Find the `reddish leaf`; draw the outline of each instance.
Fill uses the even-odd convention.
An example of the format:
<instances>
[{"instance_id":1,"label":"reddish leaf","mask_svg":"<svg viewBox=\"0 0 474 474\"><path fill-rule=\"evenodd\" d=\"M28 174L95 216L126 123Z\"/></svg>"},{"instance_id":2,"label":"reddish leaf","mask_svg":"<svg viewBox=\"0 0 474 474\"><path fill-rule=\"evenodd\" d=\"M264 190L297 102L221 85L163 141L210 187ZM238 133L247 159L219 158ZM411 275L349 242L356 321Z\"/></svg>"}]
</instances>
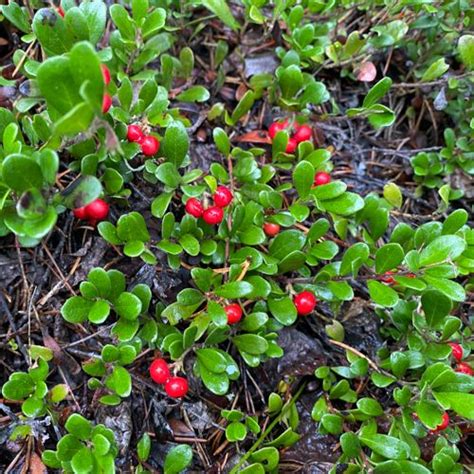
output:
<instances>
[{"instance_id":1,"label":"reddish leaf","mask_svg":"<svg viewBox=\"0 0 474 474\"><path fill-rule=\"evenodd\" d=\"M273 143L271 139L268 135L266 131L259 130L255 130L239 136L234 139L234 141L239 142L252 143L269 144Z\"/></svg>"}]
</instances>

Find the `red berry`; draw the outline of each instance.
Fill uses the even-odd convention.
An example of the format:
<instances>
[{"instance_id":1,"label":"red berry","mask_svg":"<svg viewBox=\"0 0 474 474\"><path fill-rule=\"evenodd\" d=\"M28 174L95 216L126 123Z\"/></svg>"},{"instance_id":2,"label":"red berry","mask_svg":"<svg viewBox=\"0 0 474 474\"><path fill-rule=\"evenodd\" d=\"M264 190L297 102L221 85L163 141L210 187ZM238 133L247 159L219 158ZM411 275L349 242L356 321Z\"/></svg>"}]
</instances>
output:
<instances>
[{"instance_id":1,"label":"red berry","mask_svg":"<svg viewBox=\"0 0 474 474\"><path fill-rule=\"evenodd\" d=\"M109 207L108 203L101 199L97 199L85 206L85 213L87 218L92 221L92 220L97 221L101 221L107 218L109 211Z\"/></svg>"},{"instance_id":2,"label":"red berry","mask_svg":"<svg viewBox=\"0 0 474 474\"><path fill-rule=\"evenodd\" d=\"M109 94L105 93L103 97L102 110L103 114L107 113L112 105L112 98Z\"/></svg>"},{"instance_id":3,"label":"red berry","mask_svg":"<svg viewBox=\"0 0 474 474\"><path fill-rule=\"evenodd\" d=\"M322 172L317 172L314 179L314 185L317 186L323 185L327 184L331 182L331 178L329 174L330 173Z\"/></svg>"},{"instance_id":4,"label":"red berry","mask_svg":"<svg viewBox=\"0 0 474 474\"><path fill-rule=\"evenodd\" d=\"M202 219L208 224L212 225L219 224L222 222L224 215L222 208L215 206L211 206L203 212Z\"/></svg>"},{"instance_id":5,"label":"red berry","mask_svg":"<svg viewBox=\"0 0 474 474\"><path fill-rule=\"evenodd\" d=\"M151 156L155 155L158 151L160 147L160 143L155 136L148 135L144 136L140 143L142 151L145 156Z\"/></svg>"},{"instance_id":6,"label":"red berry","mask_svg":"<svg viewBox=\"0 0 474 474\"><path fill-rule=\"evenodd\" d=\"M197 218L201 217L202 216L204 211L203 208L202 203L196 198L189 198L185 205L185 209L187 213Z\"/></svg>"},{"instance_id":7,"label":"red berry","mask_svg":"<svg viewBox=\"0 0 474 474\"><path fill-rule=\"evenodd\" d=\"M301 316L310 314L316 306L317 300L313 292L308 291L304 291L294 296L293 302L297 310L299 316Z\"/></svg>"},{"instance_id":8,"label":"red berry","mask_svg":"<svg viewBox=\"0 0 474 474\"><path fill-rule=\"evenodd\" d=\"M280 131L285 130L288 126L288 120L284 120L284 121L275 122L270 125L268 132L271 139L275 138L276 134Z\"/></svg>"},{"instance_id":9,"label":"red berry","mask_svg":"<svg viewBox=\"0 0 474 474\"><path fill-rule=\"evenodd\" d=\"M87 219L86 207L84 205L83 207L77 208L73 210L74 217L75 217L78 219L83 220Z\"/></svg>"},{"instance_id":10,"label":"red berry","mask_svg":"<svg viewBox=\"0 0 474 474\"><path fill-rule=\"evenodd\" d=\"M101 64L101 69L103 77L104 83L105 85L109 85L111 81L111 76L110 71L106 65L105 64Z\"/></svg>"},{"instance_id":11,"label":"red berry","mask_svg":"<svg viewBox=\"0 0 474 474\"><path fill-rule=\"evenodd\" d=\"M445 430L448 427L449 423L449 416L445 411L442 416L442 420L440 424L433 430L432 429L431 433L434 433Z\"/></svg>"},{"instance_id":12,"label":"red berry","mask_svg":"<svg viewBox=\"0 0 474 474\"><path fill-rule=\"evenodd\" d=\"M288 140L288 142L286 148L286 153L293 153L296 151L298 143L297 142L294 138L290 137Z\"/></svg>"},{"instance_id":13,"label":"red berry","mask_svg":"<svg viewBox=\"0 0 474 474\"><path fill-rule=\"evenodd\" d=\"M408 278L416 278L416 275L414 273L410 273L405 276Z\"/></svg>"},{"instance_id":14,"label":"red berry","mask_svg":"<svg viewBox=\"0 0 474 474\"><path fill-rule=\"evenodd\" d=\"M312 128L307 125L298 125L300 126L296 126L296 131L293 136L293 137L297 142L298 143L310 140L312 137Z\"/></svg>"},{"instance_id":15,"label":"red berry","mask_svg":"<svg viewBox=\"0 0 474 474\"><path fill-rule=\"evenodd\" d=\"M280 231L280 225L274 223L266 222L263 226L263 230L266 235L270 237L273 237L277 235Z\"/></svg>"},{"instance_id":16,"label":"red berry","mask_svg":"<svg viewBox=\"0 0 474 474\"><path fill-rule=\"evenodd\" d=\"M141 141L144 137L143 131L141 129L138 125L129 125L127 129L127 137L128 141L133 142L137 142Z\"/></svg>"},{"instance_id":17,"label":"red berry","mask_svg":"<svg viewBox=\"0 0 474 474\"><path fill-rule=\"evenodd\" d=\"M390 271L388 271L381 277L381 281L385 282L383 283L391 284L395 283L394 277L390 276L394 273Z\"/></svg>"},{"instance_id":18,"label":"red berry","mask_svg":"<svg viewBox=\"0 0 474 474\"><path fill-rule=\"evenodd\" d=\"M64 9L60 6L58 7L57 8L57 12L60 16L64 18L65 14Z\"/></svg>"},{"instance_id":19,"label":"red berry","mask_svg":"<svg viewBox=\"0 0 474 474\"><path fill-rule=\"evenodd\" d=\"M243 312L241 306L238 304L234 303L224 307L227 316L228 324L235 324L239 322L242 316Z\"/></svg>"},{"instance_id":20,"label":"red berry","mask_svg":"<svg viewBox=\"0 0 474 474\"><path fill-rule=\"evenodd\" d=\"M232 192L225 186L218 186L215 193L214 192L213 198L215 205L219 207L224 207L228 206L231 202L233 198Z\"/></svg>"},{"instance_id":21,"label":"red berry","mask_svg":"<svg viewBox=\"0 0 474 474\"><path fill-rule=\"evenodd\" d=\"M468 374L466 375L474 376L474 371L470 365L466 363L462 362L456 366L455 371L459 373Z\"/></svg>"},{"instance_id":22,"label":"red berry","mask_svg":"<svg viewBox=\"0 0 474 474\"><path fill-rule=\"evenodd\" d=\"M171 377L165 384L165 390L167 394L171 397L175 398L179 398L185 396L188 391L188 383L186 379L182 377Z\"/></svg>"},{"instance_id":23,"label":"red berry","mask_svg":"<svg viewBox=\"0 0 474 474\"><path fill-rule=\"evenodd\" d=\"M457 362L460 362L463 358L463 350L461 345L457 343L449 343L449 344L451 347L452 351L452 355Z\"/></svg>"},{"instance_id":24,"label":"red berry","mask_svg":"<svg viewBox=\"0 0 474 474\"><path fill-rule=\"evenodd\" d=\"M171 376L169 368L167 362L161 358L157 358L151 363L149 370L150 376L154 382L160 384L164 384L169 380Z\"/></svg>"}]
</instances>

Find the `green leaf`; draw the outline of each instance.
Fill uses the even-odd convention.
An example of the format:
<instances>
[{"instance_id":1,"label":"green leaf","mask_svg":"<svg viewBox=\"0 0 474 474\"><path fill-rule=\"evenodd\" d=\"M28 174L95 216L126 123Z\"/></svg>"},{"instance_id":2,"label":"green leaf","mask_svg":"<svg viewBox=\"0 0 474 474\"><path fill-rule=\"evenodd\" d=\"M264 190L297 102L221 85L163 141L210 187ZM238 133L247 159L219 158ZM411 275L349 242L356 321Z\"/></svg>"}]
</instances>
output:
<instances>
[{"instance_id":1,"label":"green leaf","mask_svg":"<svg viewBox=\"0 0 474 474\"><path fill-rule=\"evenodd\" d=\"M173 164L178 168L181 166L187 154L189 147L189 138L186 129L182 123L177 121L174 121L167 127L164 138L162 150L166 160Z\"/></svg>"},{"instance_id":2,"label":"green leaf","mask_svg":"<svg viewBox=\"0 0 474 474\"><path fill-rule=\"evenodd\" d=\"M94 466L94 462L91 450L87 447L83 447L71 458L71 466L74 472L78 474L87 474L92 472Z\"/></svg>"},{"instance_id":3,"label":"green leaf","mask_svg":"<svg viewBox=\"0 0 474 474\"><path fill-rule=\"evenodd\" d=\"M426 322L430 327L435 328L442 322L450 312L452 308L451 300L447 296L440 292L435 290L427 290L422 294L421 301L422 307L425 314Z\"/></svg>"},{"instance_id":4,"label":"green leaf","mask_svg":"<svg viewBox=\"0 0 474 474\"><path fill-rule=\"evenodd\" d=\"M150 240L150 235L147 228L144 217L139 213L134 211L128 214L122 215L119 219L117 223L117 234L120 239L125 242L139 240L145 243Z\"/></svg>"},{"instance_id":5,"label":"green leaf","mask_svg":"<svg viewBox=\"0 0 474 474\"><path fill-rule=\"evenodd\" d=\"M293 184L299 194L300 198L304 198L308 196L314 181L314 167L310 162L306 161L300 161L294 169L293 174Z\"/></svg>"},{"instance_id":6,"label":"green leaf","mask_svg":"<svg viewBox=\"0 0 474 474\"><path fill-rule=\"evenodd\" d=\"M269 247L269 251L270 255L278 260L281 260L293 252L302 249L306 242L306 236L302 232L295 230L288 230L282 232L275 237L271 243Z\"/></svg>"},{"instance_id":7,"label":"green leaf","mask_svg":"<svg viewBox=\"0 0 474 474\"><path fill-rule=\"evenodd\" d=\"M402 193L399 187L395 183L391 182L384 186L383 191L383 195L386 200L393 206L400 209L403 203L403 198Z\"/></svg>"},{"instance_id":8,"label":"green leaf","mask_svg":"<svg viewBox=\"0 0 474 474\"><path fill-rule=\"evenodd\" d=\"M449 69L449 65L446 63L445 58L440 58L433 62L424 73L421 78L421 82L427 82L435 80L441 76Z\"/></svg>"},{"instance_id":9,"label":"green leaf","mask_svg":"<svg viewBox=\"0 0 474 474\"><path fill-rule=\"evenodd\" d=\"M165 26L166 18L166 11L162 8L155 8L151 13L146 16L144 23L142 27L142 33L144 38L148 38L155 34Z\"/></svg>"},{"instance_id":10,"label":"green leaf","mask_svg":"<svg viewBox=\"0 0 474 474\"><path fill-rule=\"evenodd\" d=\"M268 304L270 312L274 316L277 321L286 326L289 326L295 322L297 318L297 312L295 306L292 301L290 297L285 296L283 297L270 297L268 300Z\"/></svg>"},{"instance_id":11,"label":"green leaf","mask_svg":"<svg viewBox=\"0 0 474 474\"><path fill-rule=\"evenodd\" d=\"M43 48L50 56L59 55L68 52L72 46L73 40L71 33L68 30L64 21L54 9L50 8L42 8L35 13L32 25L35 35Z\"/></svg>"},{"instance_id":12,"label":"green leaf","mask_svg":"<svg viewBox=\"0 0 474 474\"><path fill-rule=\"evenodd\" d=\"M131 40L135 40L135 27L132 20L129 15L126 9L122 5L118 4L113 4L109 10L110 15L115 25L120 32L124 39Z\"/></svg>"},{"instance_id":13,"label":"green leaf","mask_svg":"<svg viewBox=\"0 0 474 474\"><path fill-rule=\"evenodd\" d=\"M278 82L282 92L282 97L289 100L295 99L297 94L302 87L304 80L303 75L299 66L295 64L294 64L282 69L278 77Z\"/></svg>"},{"instance_id":14,"label":"green leaf","mask_svg":"<svg viewBox=\"0 0 474 474\"><path fill-rule=\"evenodd\" d=\"M12 154L5 158L2 164L2 178L6 185L16 191L21 193L30 189L41 189L43 184L43 175L40 166L33 160L25 155L17 154Z\"/></svg>"},{"instance_id":15,"label":"green leaf","mask_svg":"<svg viewBox=\"0 0 474 474\"><path fill-rule=\"evenodd\" d=\"M174 447L167 453L164 464L164 474L177 474L185 470L187 466L189 466L192 460L193 455L191 447L188 445L179 445Z\"/></svg>"},{"instance_id":16,"label":"green leaf","mask_svg":"<svg viewBox=\"0 0 474 474\"><path fill-rule=\"evenodd\" d=\"M181 181L181 177L176 167L173 163L169 162L165 162L158 166L155 172L155 176L162 182L172 188L177 188Z\"/></svg>"},{"instance_id":17,"label":"green leaf","mask_svg":"<svg viewBox=\"0 0 474 474\"><path fill-rule=\"evenodd\" d=\"M20 7L16 1L12 1L7 5L2 5L0 8L2 13L5 18L17 28L23 32L27 33L31 32L31 27L29 18L27 10L25 7Z\"/></svg>"},{"instance_id":18,"label":"green leaf","mask_svg":"<svg viewBox=\"0 0 474 474\"><path fill-rule=\"evenodd\" d=\"M436 278L425 275L424 279L429 285L438 290L450 298L455 301L461 302L465 300L466 296L465 290L459 283L443 278Z\"/></svg>"},{"instance_id":19,"label":"green leaf","mask_svg":"<svg viewBox=\"0 0 474 474\"><path fill-rule=\"evenodd\" d=\"M211 392L217 395L221 396L225 395L228 391L229 387L229 378L227 373L219 373L213 372L209 370L201 364L199 366L199 373L204 384Z\"/></svg>"},{"instance_id":20,"label":"green leaf","mask_svg":"<svg viewBox=\"0 0 474 474\"><path fill-rule=\"evenodd\" d=\"M230 140L226 132L220 127L216 127L213 131L213 138L217 148L226 158L230 153L230 146L231 148Z\"/></svg>"},{"instance_id":21,"label":"green leaf","mask_svg":"<svg viewBox=\"0 0 474 474\"><path fill-rule=\"evenodd\" d=\"M92 428L91 422L86 419L82 416L76 413L71 415L70 415L66 422L65 427L68 432L69 433L82 440L87 440L90 436Z\"/></svg>"},{"instance_id":22,"label":"green leaf","mask_svg":"<svg viewBox=\"0 0 474 474\"><path fill-rule=\"evenodd\" d=\"M236 299L245 297L253 291L253 287L250 283L243 281L236 281L224 284L215 290L215 294L220 297L231 299Z\"/></svg>"},{"instance_id":23,"label":"green leaf","mask_svg":"<svg viewBox=\"0 0 474 474\"><path fill-rule=\"evenodd\" d=\"M88 300L80 296L73 296L67 300L61 309L61 315L67 322L72 323L81 323L87 320L89 312L93 305L93 301Z\"/></svg>"},{"instance_id":24,"label":"green leaf","mask_svg":"<svg viewBox=\"0 0 474 474\"><path fill-rule=\"evenodd\" d=\"M468 70L474 70L474 35L470 34L465 34L459 38L458 45L458 50L461 60Z\"/></svg>"},{"instance_id":25,"label":"green leaf","mask_svg":"<svg viewBox=\"0 0 474 474\"><path fill-rule=\"evenodd\" d=\"M227 426L225 431L227 440L231 442L242 441L246 438L247 434L247 430L246 426L242 423L238 421L234 421Z\"/></svg>"},{"instance_id":26,"label":"green leaf","mask_svg":"<svg viewBox=\"0 0 474 474\"><path fill-rule=\"evenodd\" d=\"M235 125L252 107L256 98L255 94L252 90L248 90L241 99L234 110L231 116L231 125Z\"/></svg>"},{"instance_id":27,"label":"green leaf","mask_svg":"<svg viewBox=\"0 0 474 474\"><path fill-rule=\"evenodd\" d=\"M363 103L363 107L368 108L375 104L379 102L382 97L387 93L390 88L392 84L392 80L388 77L384 77L371 88L364 99Z\"/></svg>"},{"instance_id":28,"label":"green leaf","mask_svg":"<svg viewBox=\"0 0 474 474\"><path fill-rule=\"evenodd\" d=\"M466 243L463 238L453 235L444 235L436 238L428 244L426 248L421 252L419 262L420 266L426 266L431 265L449 260L454 260L462 254L466 248Z\"/></svg>"},{"instance_id":29,"label":"green leaf","mask_svg":"<svg viewBox=\"0 0 474 474\"><path fill-rule=\"evenodd\" d=\"M138 459L141 461L146 461L148 458L150 453L151 447L151 439L148 433L145 432L141 438L140 439L137 445L137 451Z\"/></svg>"},{"instance_id":30,"label":"green leaf","mask_svg":"<svg viewBox=\"0 0 474 474\"><path fill-rule=\"evenodd\" d=\"M103 435L99 433L93 435L92 440L93 447L94 453L100 456L102 456L106 455L109 450L111 446L111 444L109 440Z\"/></svg>"},{"instance_id":31,"label":"green leaf","mask_svg":"<svg viewBox=\"0 0 474 474\"><path fill-rule=\"evenodd\" d=\"M433 392L434 396L440 405L442 405L444 409L451 409L455 411L458 415L470 420L474 420L474 394L469 393L451 392Z\"/></svg>"},{"instance_id":32,"label":"green leaf","mask_svg":"<svg viewBox=\"0 0 474 474\"><path fill-rule=\"evenodd\" d=\"M432 401L423 400L418 402L415 407L417 415L421 422L429 428L434 429L441 423L442 419L442 412L436 403Z\"/></svg>"},{"instance_id":33,"label":"green leaf","mask_svg":"<svg viewBox=\"0 0 474 474\"><path fill-rule=\"evenodd\" d=\"M21 372L16 372L11 375L9 379L2 387L2 393L5 398L11 400L19 401L23 400L29 396L33 392L35 388L34 383L32 379L28 374Z\"/></svg>"},{"instance_id":34,"label":"green leaf","mask_svg":"<svg viewBox=\"0 0 474 474\"><path fill-rule=\"evenodd\" d=\"M92 306L89 311L88 316L89 321L95 324L100 324L104 322L107 318L110 312L110 307L107 301L101 300L97 300Z\"/></svg>"},{"instance_id":35,"label":"green leaf","mask_svg":"<svg viewBox=\"0 0 474 474\"><path fill-rule=\"evenodd\" d=\"M151 205L151 211L154 217L162 218L165 214L173 197L174 193L170 192L171 193L163 193L157 196L153 201Z\"/></svg>"},{"instance_id":36,"label":"green leaf","mask_svg":"<svg viewBox=\"0 0 474 474\"><path fill-rule=\"evenodd\" d=\"M203 348L195 351L198 358L199 362L203 365L210 371L216 373L222 373L226 371L227 365L227 361L225 357L218 351L214 349L208 348Z\"/></svg>"},{"instance_id":37,"label":"green leaf","mask_svg":"<svg viewBox=\"0 0 474 474\"><path fill-rule=\"evenodd\" d=\"M391 307L395 306L399 299L397 292L391 288L377 281L373 280L369 280L367 283L368 288L371 299L377 304L386 307Z\"/></svg>"},{"instance_id":38,"label":"green leaf","mask_svg":"<svg viewBox=\"0 0 474 474\"><path fill-rule=\"evenodd\" d=\"M337 198L329 200L325 200L319 203L319 207L326 211L342 216L347 216L355 213L360 210L364 207L364 201L359 195L350 192L346 192Z\"/></svg>"},{"instance_id":39,"label":"green leaf","mask_svg":"<svg viewBox=\"0 0 474 474\"><path fill-rule=\"evenodd\" d=\"M384 457L389 459L404 460L408 458L410 450L408 444L392 436L380 434L366 434L359 437L360 442L369 448L374 452Z\"/></svg>"},{"instance_id":40,"label":"green leaf","mask_svg":"<svg viewBox=\"0 0 474 474\"><path fill-rule=\"evenodd\" d=\"M381 416L384 412L383 408L377 400L370 398L362 398L357 401L357 407L365 414L372 416Z\"/></svg>"},{"instance_id":41,"label":"green leaf","mask_svg":"<svg viewBox=\"0 0 474 474\"><path fill-rule=\"evenodd\" d=\"M105 30L107 13L106 3L99 0L93 0L95 1L80 2L79 8L84 15L88 27L89 35L89 39L92 44L97 44L102 37Z\"/></svg>"},{"instance_id":42,"label":"green leaf","mask_svg":"<svg viewBox=\"0 0 474 474\"><path fill-rule=\"evenodd\" d=\"M394 243L389 243L378 249L375 256L375 266L377 274L381 274L394 269L400 265L403 260L405 255L403 249L400 244Z\"/></svg>"},{"instance_id":43,"label":"green leaf","mask_svg":"<svg viewBox=\"0 0 474 474\"><path fill-rule=\"evenodd\" d=\"M370 254L370 250L366 243L359 242L351 246L344 254L341 262L340 271L340 275L347 275L351 273L352 275L356 276L360 268L367 260Z\"/></svg>"},{"instance_id":44,"label":"green leaf","mask_svg":"<svg viewBox=\"0 0 474 474\"><path fill-rule=\"evenodd\" d=\"M74 181L61 193L62 199L62 204L69 209L74 209L82 207L97 199L102 194L102 187L100 182L95 176L82 176Z\"/></svg>"},{"instance_id":45,"label":"green leaf","mask_svg":"<svg viewBox=\"0 0 474 474\"><path fill-rule=\"evenodd\" d=\"M204 0L200 3L205 7L217 16L218 16L221 21L232 29L237 30L240 26L233 16L228 4L225 0Z\"/></svg>"},{"instance_id":46,"label":"green leaf","mask_svg":"<svg viewBox=\"0 0 474 474\"><path fill-rule=\"evenodd\" d=\"M232 338L233 342L239 350L239 351L254 355L259 355L265 353L268 348L268 342L263 337L253 334L244 334L242 335L238 335Z\"/></svg>"},{"instance_id":47,"label":"green leaf","mask_svg":"<svg viewBox=\"0 0 474 474\"><path fill-rule=\"evenodd\" d=\"M119 396L123 397L127 397L130 395L132 388L132 383L131 376L125 368L120 366L116 366L113 370L111 375L107 378L106 383L106 387L116 392Z\"/></svg>"},{"instance_id":48,"label":"green leaf","mask_svg":"<svg viewBox=\"0 0 474 474\"><path fill-rule=\"evenodd\" d=\"M204 102L208 100L210 96L209 91L205 87L197 85L198 86L193 86L178 95L176 98L178 101L187 102Z\"/></svg>"},{"instance_id":49,"label":"green leaf","mask_svg":"<svg viewBox=\"0 0 474 474\"><path fill-rule=\"evenodd\" d=\"M123 292L117 299L114 305L114 310L119 316L124 318L128 320L132 320L136 319L139 315L142 309L142 305L141 301L138 297L131 293L127 292Z\"/></svg>"}]
</instances>

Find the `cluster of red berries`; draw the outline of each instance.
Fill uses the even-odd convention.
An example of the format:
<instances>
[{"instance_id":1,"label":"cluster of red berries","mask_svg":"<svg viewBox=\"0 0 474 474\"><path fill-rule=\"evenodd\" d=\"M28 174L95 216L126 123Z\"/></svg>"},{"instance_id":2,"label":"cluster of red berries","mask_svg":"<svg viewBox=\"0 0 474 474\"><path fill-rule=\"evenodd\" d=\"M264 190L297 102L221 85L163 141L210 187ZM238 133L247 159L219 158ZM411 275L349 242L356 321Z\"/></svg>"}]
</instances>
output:
<instances>
[{"instance_id":1,"label":"cluster of red berries","mask_svg":"<svg viewBox=\"0 0 474 474\"><path fill-rule=\"evenodd\" d=\"M156 137L151 135L145 135L139 125L128 125L127 132L127 137L128 141L137 143L140 145L142 152L145 156L153 156L158 152L160 147L160 143Z\"/></svg>"},{"instance_id":2,"label":"cluster of red berries","mask_svg":"<svg viewBox=\"0 0 474 474\"><path fill-rule=\"evenodd\" d=\"M312 129L307 125L300 125L295 123L292 128L294 129L294 133L289 137L285 152L289 153L294 153L299 143L311 140L312 134ZM288 129L290 125L287 119L283 121L278 121L271 124L268 130L268 134L273 141L278 132Z\"/></svg>"},{"instance_id":3,"label":"cluster of red berries","mask_svg":"<svg viewBox=\"0 0 474 474\"><path fill-rule=\"evenodd\" d=\"M212 225L220 224L222 222L224 215L224 208L228 206L232 202L233 198L232 192L225 186L219 185L212 197L214 201L215 206L210 206L205 209L202 202L196 198L192 198L188 199L185 205L185 212L196 218L202 218L207 224Z\"/></svg>"},{"instance_id":4,"label":"cluster of red berries","mask_svg":"<svg viewBox=\"0 0 474 474\"><path fill-rule=\"evenodd\" d=\"M464 356L463 349L461 345L457 343L448 343L451 347L452 351L452 357L456 360L457 364L455 370L456 372L461 373L472 376L474 376L474 371L470 365L462 361Z\"/></svg>"},{"instance_id":5,"label":"cluster of red berries","mask_svg":"<svg viewBox=\"0 0 474 474\"><path fill-rule=\"evenodd\" d=\"M166 361L161 358L157 358L151 363L149 370L150 376L154 382L164 386L167 395L173 398L180 398L185 396L188 391L188 383L185 378L177 376L171 376L169 367Z\"/></svg>"},{"instance_id":6,"label":"cluster of red berries","mask_svg":"<svg viewBox=\"0 0 474 474\"><path fill-rule=\"evenodd\" d=\"M108 215L109 211L109 207L108 203L101 199L96 199L87 205L73 210L73 213L76 218L82 220L87 220L90 225L94 226L98 222L106 219Z\"/></svg>"},{"instance_id":7,"label":"cluster of red berries","mask_svg":"<svg viewBox=\"0 0 474 474\"><path fill-rule=\"evenodd\" d=\"M296 308L297 312L299 316L305 316L311 313L314 309L316 307L317 301L315 294L310 291L306 290L294 295L293 302Z\"/></svg>"}]
</instances>

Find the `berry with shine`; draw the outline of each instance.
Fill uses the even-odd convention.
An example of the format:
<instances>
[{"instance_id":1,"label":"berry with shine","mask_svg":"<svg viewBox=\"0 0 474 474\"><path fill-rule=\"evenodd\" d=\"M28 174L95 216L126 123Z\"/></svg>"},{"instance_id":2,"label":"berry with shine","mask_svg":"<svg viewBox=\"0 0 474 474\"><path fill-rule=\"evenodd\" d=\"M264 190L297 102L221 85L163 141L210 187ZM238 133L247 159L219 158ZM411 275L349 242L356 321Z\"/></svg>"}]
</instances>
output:
<instances>
[{"instance_id":1,"label":"berry with shine","mask_svg":"<svg viewBox=\"0 0 474 474\"><path fill-rule=\"evenodd\" d=\"M331 182L331 178L329 174L330 173L323 172L319 172L315 174L314 185L317 186L318 186L327 184Z\"/></svg>"},{"instance_id":2,"label":"berry with shine","mask_svg":"<svg viewBox=\"0 0 474 474\"><path fill-rule=\"evenodd\" d=\"M101 69L104 82L104 83L106 86L110 84L111 80L111 76L110 71L106 65L105 64L101 64Z\"/></svg>"},{"instance_id":3,"label":"berry with shine","mask_svg":"<svg viewBox=\"0 0 474 474\"><path fill-rule=\"evenodd\" d=\"M462 362L458 364L455 369L456 372L472 376L474 376L474 371L470 365L464 362Z\"/></svg>"},{"instance_id":4,"label":"berry with shine","mask_svg":"<svg viewBox=\"0 0 474 474\"><path fill-rule=\"evenodd\" d=\"M223 185L217 187L216 191L213 196L213 199L216 206L221 207L225 207L229 205L232 201L233 197L232 192L225 186L221 186Z\"/></svg>"},{"instance_id":5,"label":"berry with shine","mask_svg":"<svg viewBox=\"0 0 474 474\"><path fill-rule=\"evenodd\" d=\"M222 222L224 215L223 209L217 206L211 206L203 212L202 218L207 224L212 225L220 224Z\"/></svg>"},{"instance_id":6,"label":"berry with shine","mask_svg":"<svg viewBox=\"0 0 474 474\"><path fill-rule=\"evenodd\" d=\"M102 111L104 114L108 112L112 105L112 97L107 93L105 93L103 97L102 110Z\"/></svg>"},{"instance_id":7,"label":"berry with shine","mask_svg":"<svg viewBox=\"0 0 474 474\"><path fill-rule=\"evenodd\" d=\"M144 137L143 131L141 129L138 125L133 124L128 126L127 131L127 140L131 142L141 142Z\"/></svg>"},{"instance_id":8,"label":"berry with shine","mask_svg":"<svg viewBox=\"0 0 474 474\"><path fill-rule=\"evenodd\" d=\"M307 125L298 125L300 126L296 126L296 131L293 136L293 137L298 143L306 141L311 140L312 136L312 128Z\"/></svg>"},{"instance_id":9,"label":"berry with shine","mask_svg":"<svg viewBox=\"0 0 474 474\"><path fill-rule=\"evenodd\" d=\"M439 432L444 430L448 427L450 419L449 420L449 416L447 412L444 412L442 416L442 420L440 424L433 430L430 432L433 433Z\"/></svg>"},{"instance_id":10,"label":"berry with shine","mask_svg":"<svg viewBox=\"0 0 474 474\"><path fill-rule=\"evenodd\" d=\"M173 398L179 398L183 397L187 394L188 390L188 383L186 379L182 377L171 377L165 384L165 390L168 395Z\"/></svg>"},{"instance_id":11,"label":"berry with shine","mask_svg":"<svg viewBox=\"0 0 474 474\"><path fill-rule=\"evenodd\" d=\"M86 205L85 208L84 207L86 218L92 221L101 221L107 218L109 211L109 207L108 203L103 200L99 198Z\"/></svg>"},{"instance_id":12,"label":"berry with shine","mask_svg":"<svg viewBox=\"0 0 474 474\"><path fill-rule=\"evenodd\" d=\"M288 127L288 120L283 120L285 121L278 121L271 124L268 131L269 135L271 139L274 139L277 133L284 130Z\"/></svg>"},{"instance_id":13,"label":"berry with shine","mask_svg":"<svg viewBox=\"0 0 474 474\"><path fill-rule=\"evenodd\" d=\"M391 284L395 283L395 281L393 277L391 276L393 273L394 272L388 271L381 277L381 281L387 284Z\"/></svg>"},{"instance_id":14,"label":"berry with shine","mask_svg":"<svg viewBox=\"0 0 474 474\"><path fill-rule=\"evenodd\" d=\"M265 234L269 237L273 237L277 235L280 231L281 227L277 224L269 222L265 222L263 226L263 230Z\"/></svg>"},{"instance_id":15,"label":"berry with shine","mask_svg":"<svg viewBox=\"0 0 474 474\"><path fill-rule=\"evenodd\" d=\"M286 148L286 153L293 153L296 151L298 143L297 142L294 138L290 137L288 140L288 142Z\"/></svg>"},{"instance_id":16,"label":"berry with shine","mask_svg":"<svg viewBox=\"0 0 474 474\"><path fill-rule=\"evenodd\" d=\"M149 370L150 376L154 382L160 384L164 384L170 379L171 375L168 364L165 360L161 358L157 358L151 363Z\"/></svg>"},{"instance_id":17,"label":"berry with shine","mask_svg":"<svg viewBox=\"0 0 474 474\"><path fill-rule=\"evenodd\" d=\"M460 362L463 358L463 350L461 345L457 343L449 343L449 344L451 347L452 351L452 355L454 359L458 362Z\"/></svg>"},{"instance_id":18,"label":"berry with shine","mask_svg":"<svg viewBox=\"0 0 474 474\"><path fill-rule=\"evenodd\" d=\"M151 156L155 155L158 151L160 147L160 143L155 136L147 135L145 136L144 136L140 143L142 151L145 156Z\"/></svg>"},{"instance_id":19,"label":"berry with shine","mask_svg":"<svg viewBox=\"0 0 474 474\"><path fill-rule=\"evenodd\" d=\"M227 320L229 325L235 324L239 322L241 318L243 313L242 309L240 305L236 303L232 303L224 307L225 312L227 316Z\"/></svg>"},{"instance_id":20,"label":"berry with shine","mask_svg":"<svg viewBox=\"0 0 474 474\"><path fill-rule=\"evenodd\" d=\"M73 210L73 214L75 218L82 220L86 220L87 219L86 206L82 206L84 207L77 208Z\"/></svg>"},{"instance_id":21,"label":"berry with shine","mask_svg":"<svg viewBox=\"0 0 474 474\"><path fill-rule=\"evenodd\" d=\"M185 205L185 210L186 212L194 217L198 218L202 216L204 211L202 204L197 198L191 198L189 199L188 199Z\"/></svg>"},{"instance_id":22,"label":"berry with shine","mask_svg":"<svg viewBox=\"0 0 474 474\"><path fill-rule=\"evenodd\" d=\"M296 308L298 315L302 316L310 314L316 306L317 300L314 294L310 291L304 291L294 296L293 302Z\"/></svg>"}]
</instances>

